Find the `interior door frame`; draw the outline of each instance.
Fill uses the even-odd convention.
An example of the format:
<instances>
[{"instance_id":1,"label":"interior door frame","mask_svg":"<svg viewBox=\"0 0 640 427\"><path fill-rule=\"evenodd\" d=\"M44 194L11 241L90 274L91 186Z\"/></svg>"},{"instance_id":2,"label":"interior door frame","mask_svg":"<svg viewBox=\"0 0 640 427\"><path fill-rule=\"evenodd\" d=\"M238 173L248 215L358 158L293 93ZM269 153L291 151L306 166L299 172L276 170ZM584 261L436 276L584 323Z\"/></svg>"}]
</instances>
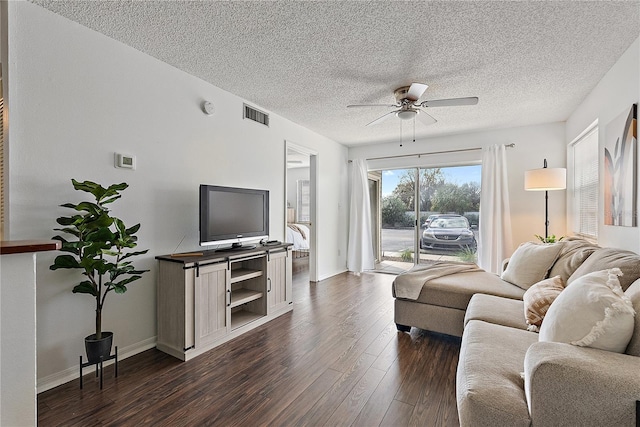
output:
<instances>
[{"instance_id":1,"label":"interior door frame","mask_svg":"<svg viewBox=\"0 0 640 427\"><path fill-rule=\"evenodd\" d=\"M311 221L310 234L309 265L309 282L318 282L317 255L318 257L317 244L318 229L319 227L317 209L317 181L318 159L318 152L307 147L285 140L285 149L284 153L285 159L284 187L285 201L288 189L288 169L286 164L288 151L292 150L305 155L309 155L310 164L309 169L310 191L310 223ZM286 233L287 221L286 214L287 210L285 205L283 221Z\"/></svg>"}]
</instances>

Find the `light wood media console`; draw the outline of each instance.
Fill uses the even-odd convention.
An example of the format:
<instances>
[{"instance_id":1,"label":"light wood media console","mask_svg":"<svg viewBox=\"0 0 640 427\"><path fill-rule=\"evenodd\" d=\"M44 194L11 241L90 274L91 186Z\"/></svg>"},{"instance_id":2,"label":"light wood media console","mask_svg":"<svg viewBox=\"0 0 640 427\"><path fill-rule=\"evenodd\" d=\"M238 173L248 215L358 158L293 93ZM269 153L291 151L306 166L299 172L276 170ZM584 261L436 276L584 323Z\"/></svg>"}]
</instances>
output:
<instances>
[{"instance_id":1,"label":"light wood media console","mask_svg":"<svg viewBox=\"0 0 640 427\"><path fill-rule=\"evenodd\" d=\"M157 348L184 361L188 360L292 310L292 245L287 243L270 246L259 246L253 249L230 251L207 251L197 255L188 254L156 256L159 266L157 294Z\"/></svg>"}]
</instances>

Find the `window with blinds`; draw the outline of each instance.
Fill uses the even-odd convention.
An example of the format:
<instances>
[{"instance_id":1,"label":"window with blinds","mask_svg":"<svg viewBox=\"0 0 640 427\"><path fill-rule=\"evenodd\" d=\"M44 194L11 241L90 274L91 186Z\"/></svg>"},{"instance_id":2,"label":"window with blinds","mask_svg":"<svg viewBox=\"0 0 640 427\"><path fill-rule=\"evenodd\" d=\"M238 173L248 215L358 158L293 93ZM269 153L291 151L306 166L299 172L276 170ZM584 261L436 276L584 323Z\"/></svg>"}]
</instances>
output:
<instances>
[{"instance_id":1,"label":"window with blinds","mask_svg":"<svg viewBox=\"0 0 640 427\"><path fill-rule=\"evenodd\" d=\"M297 222L310 222L310 180L297 180Z\"/></svg>"},{"instance_id":2,"label":"window with blinds","mask_svg":"<svg viewBox=\"0 0 640 427\"><path fill-rule=\"evenodd\" d=\"M579 139L571 146L573 153L573 200L572 200L574 216L573 225L573 232L591 239L596 239L598 234L598 192L599 188L598 177L598 127L596 126Z\"/></svg>"}]
</instances>

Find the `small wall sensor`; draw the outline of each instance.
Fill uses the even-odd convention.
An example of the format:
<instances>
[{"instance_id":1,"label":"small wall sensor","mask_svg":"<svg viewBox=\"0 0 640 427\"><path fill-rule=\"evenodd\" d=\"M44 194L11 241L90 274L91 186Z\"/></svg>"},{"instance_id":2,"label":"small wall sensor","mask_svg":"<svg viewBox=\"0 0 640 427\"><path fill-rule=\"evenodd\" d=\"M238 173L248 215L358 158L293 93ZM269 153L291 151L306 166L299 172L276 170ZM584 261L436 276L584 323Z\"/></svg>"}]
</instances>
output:
<instances>
[{"instance_id":1,"label":"small wall sensor","mask_svg":"<svg viewBox=\"0 0 640 427\"><path fill-rule=\"evenodd\" d=\"M136 160L135 156L130 155L126 154L115 153L115 168L122 168L135 170L136 166Z\"/></svg>"},{"instance_id":2,"label":"small wall sensor","mask_svg":"<svg viewBox=\"0 0 640 427\"><path fill-rule=\"evenodd\" d=\"M202 109L204 113L210 116L214 114L215 112L215 107L213 103L208 101L205 101L202 105Z\"/></svg>"}]
</instances>

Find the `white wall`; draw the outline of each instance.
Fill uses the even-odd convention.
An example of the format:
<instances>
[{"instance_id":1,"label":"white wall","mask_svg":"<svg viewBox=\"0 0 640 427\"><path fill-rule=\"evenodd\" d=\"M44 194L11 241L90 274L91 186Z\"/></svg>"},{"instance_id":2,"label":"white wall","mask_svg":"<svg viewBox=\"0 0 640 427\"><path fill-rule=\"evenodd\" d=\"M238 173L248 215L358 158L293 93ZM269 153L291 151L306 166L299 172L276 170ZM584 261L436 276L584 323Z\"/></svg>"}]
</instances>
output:
<instances>
[{"instance_id":1,"label":"white wall","mask_svg":"<svg viewBox=\"0 0 640 427\"><path fill-rule=\"evenodd\" d=\"M544 157L548 160L549 167L564 167L566 160L566 152L564 142L564 122L480 132L471 134L454 135L406 143L401 147L396 143L354 147L349 149L349 159L371 158L482 147L497 144L515 143L516 147L507 149L510 205L513 234L513 248L523 242L535 239L534 234L544 235L544 194L539 192L529 192L524 190L524 170L542 168ZM387 161L373 161L368 163L374 168L396 168L416 166L435 167L479 163L481 158L481 150L476 151L445 154L395 159ZM564 235L566 231L566 223L565 219L566 207L564 191L549 192L549 202L550 234Z\"/></svg>"},{"instance_id":2,"label":"white wall","mask_svg":"<svg viewBox=\"0 0 640 427\"><path fill-rule=\"evenodd\" d=\"M601 160L604 152L605 131L607 124L621 113L628 110L633 103L637 103L640 98L640 38L636 40L607 73L593 90L570 116L566 123L566 143L569 144L585 130L593 121L598 120L599 130L599 151ZM604 171L602 160L599 166L600 188L599 204L598 243L602 246L617 247L640 252L640 227L620 227L604 225L603 182ZM640 201L640 185L638 185L638 198Z\"/></svg>"},{"instance_id":3,"label":"white wall","mask_svg":"<svg viewBox=\"0 0 640 427\"><path fill-rule=\"evenodd\" d=\"M71 178L108 184L126 181L130 186L112 210L128 224L141 223L138 249L150 248L150 253L139 260L139 267L152 269L124 295L109 295L102 320L106 330L112 330L121 354L154 346L156 333L155 304L156 255L197 249L198 185L202 183L268 189L270 196L271 238L284 239L285 203L284 189L285 139L318 152L319 176L318 246L320 279L345 271L346 240L342 224L346 224L347 148L271 113L270 128L242 119L242 99L109 38L27 2L9 2L8 7L10 119L9 135L10 153L10 239L47 238L54 235L55 217L68 214L59 204L79 201L81 196L71 188ZM74 376L79 355L83 353L83 338L94 331L94 305L89 296L70 293L78 273L48 270L54 255L38 256L37 335L39 383L43 389ZM137 171L113 168L114 151L137 155ZM202 101L210 100L216 105L216 115L208 117L199 110Z\"/></svg>"}]
</instances>

